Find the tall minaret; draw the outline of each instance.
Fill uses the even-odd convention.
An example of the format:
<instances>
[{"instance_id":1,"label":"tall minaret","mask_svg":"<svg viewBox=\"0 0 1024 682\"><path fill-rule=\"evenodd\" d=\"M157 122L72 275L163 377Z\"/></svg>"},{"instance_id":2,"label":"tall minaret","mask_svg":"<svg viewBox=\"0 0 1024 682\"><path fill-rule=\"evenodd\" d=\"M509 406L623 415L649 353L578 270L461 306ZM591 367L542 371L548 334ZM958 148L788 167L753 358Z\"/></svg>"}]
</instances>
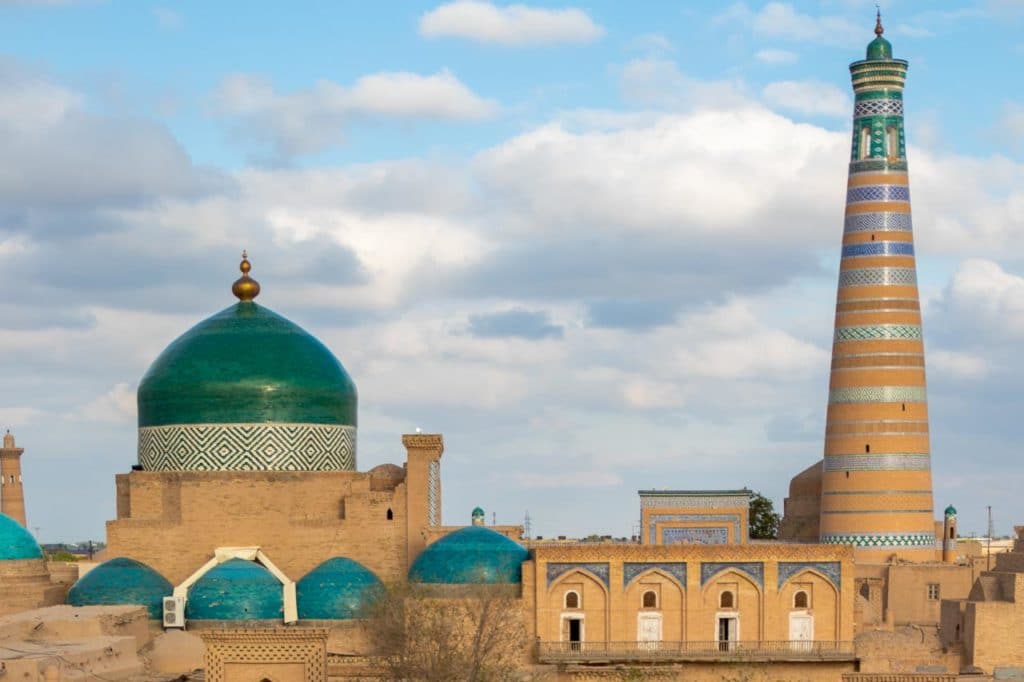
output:
<instances>
[{"instance_id":1,"label":"tall minaret","mask_svg":"<svg viewBox=\"0 0 1024 682\"><path fill-rule=\"evenodd\" d=\"M3 438L3 446L0 450L0 513L6 514L25 526L27 525L26 518L20 459L24 449L15 447L15 438L8 429Z\"/></svg>"},{"instance_id":2,"label":"tall minaret","mask_svg":"<svg viewBox=\"0 0 1024 682\"><path fill-rule=\"evenodd\" d=\"M880 562L895 554L907 560L928 561L937 559L930 465L924 351L912 232L903 117L903 89L908 63L894 58L879 17L865 59L849 65L855 96L852 146L839 277L824 454L820 530L822 543L853 544L857 562Z\"/></svg>"}]
</instances>

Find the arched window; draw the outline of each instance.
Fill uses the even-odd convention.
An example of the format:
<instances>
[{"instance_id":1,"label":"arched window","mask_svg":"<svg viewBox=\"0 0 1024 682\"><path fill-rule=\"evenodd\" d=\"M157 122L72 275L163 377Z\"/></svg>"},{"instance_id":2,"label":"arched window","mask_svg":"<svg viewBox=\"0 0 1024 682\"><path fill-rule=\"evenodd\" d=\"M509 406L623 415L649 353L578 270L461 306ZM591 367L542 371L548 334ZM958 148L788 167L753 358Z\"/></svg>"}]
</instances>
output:
<instances>
[{"instance_id":1,"label":"arched window","mask_svg":"<svg viewBox=\"0 0 1024 682\"><path fill-rule=\"evenodd\" d=\"M730 591L723 591L720 596L720 608L727 609L731 609L735 607L734 594Z\"/></svg>"},{"instance_id":2,"label":"arched window","mask_svg":"<svg viewBox=\"0 0 1024 682\"><path fill-rule=\"evenodd\" d=\"M393 512L391 508L388 508L386 514L386 519L390 521L393 520Z\"/></svg>"},{"instance_id":3,"label":"arched window","mask_svg":"<svg viewBox=\"0 0 1024 682\"><path fill-rule=\"evenodd\" d=\"M871 154L871 130L869 126L863 126L861 130L860 143L860 151L859 158L864 159L869 158Z\"/></svg>"},{"instance_id":4,"label":"arched window","mask_svg":"<svg viewBox=\"0 0 1024 682\"><path fill-rule=\"evenodd\" d=\"M801 609L806 609L809 605L809 601L807 592L803 591L797 591L794 596L794 608Z\"/></svg>"},{"instance_id":5,"label":"arched window","mask_svg":"<svg viewBox=\"0 0 1024 682\"><path fill-rule=\"evenodd\" d=\"M567 591L564 596L564 604L566 609L576 609L580 608L580 597L578 592L574 591Z\"/></svg>"},{"instance_id":6,"label":"arched window","mask_svg":"<svg viewBox=\"0 0 1024 682\"><path fill-rule=\"evenodd\" d=\"M643 593L642 598L642 608L658 608L657 600L657 596L656 592L652 590L648 590Z\"/></svg>"}]
</instances>

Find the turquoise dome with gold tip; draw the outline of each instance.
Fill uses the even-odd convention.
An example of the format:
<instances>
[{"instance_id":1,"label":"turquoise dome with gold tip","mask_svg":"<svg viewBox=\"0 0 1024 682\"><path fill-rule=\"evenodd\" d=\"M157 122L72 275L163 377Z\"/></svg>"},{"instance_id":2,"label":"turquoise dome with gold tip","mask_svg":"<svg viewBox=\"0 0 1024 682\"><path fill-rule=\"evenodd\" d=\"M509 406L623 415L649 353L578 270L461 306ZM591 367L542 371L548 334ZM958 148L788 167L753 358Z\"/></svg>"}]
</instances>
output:
<instances>
[{"instance_id":1,"label":"turquoise dome with gold tip","mask_svg":"<svg viewBox=\"0 0 1024 682\"><path fill-rule=\"evenodd\" d=\"M15 560L42 559L43 555L41 548L26 528L10 516L0 513L0 561Z\"/></svg>"},{"instance_id":2,"label":"turquoise dome with gold tip","mask_svg":"<svg viewBox=\"0 0 1024 682\"><path fill-rule=\"evenodd\" d=\"M242 276L232 288L241 301L200 322L169 345L152 364L140 382L138 392L139 462L145 470L355 470L355 436L357 421L357 394L354 382L339 361L322 343L291 321L251 300L259 293L259 284L249 277L250 264L243 253Z\"/></svg>"}]
</instances>

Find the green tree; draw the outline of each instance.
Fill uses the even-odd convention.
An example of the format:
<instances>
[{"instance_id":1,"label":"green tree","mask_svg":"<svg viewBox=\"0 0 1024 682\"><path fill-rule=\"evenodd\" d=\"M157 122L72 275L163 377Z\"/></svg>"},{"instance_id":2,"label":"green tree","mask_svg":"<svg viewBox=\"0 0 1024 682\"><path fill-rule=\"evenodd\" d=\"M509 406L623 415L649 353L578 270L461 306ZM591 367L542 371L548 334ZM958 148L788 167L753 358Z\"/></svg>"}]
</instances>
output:
<instances>
[{"instance_id":1,"label":"green tree","mask_svg":"<svg viewBox=\"0 0 1024 682\"><path fill-rule=\"evenodd\" d=\"M774 508L772 500L755 491L752 495L749 507L749 534L751 539L776 539L778 534L780 515L774 512Z\"/></svg>"}]
</instances>

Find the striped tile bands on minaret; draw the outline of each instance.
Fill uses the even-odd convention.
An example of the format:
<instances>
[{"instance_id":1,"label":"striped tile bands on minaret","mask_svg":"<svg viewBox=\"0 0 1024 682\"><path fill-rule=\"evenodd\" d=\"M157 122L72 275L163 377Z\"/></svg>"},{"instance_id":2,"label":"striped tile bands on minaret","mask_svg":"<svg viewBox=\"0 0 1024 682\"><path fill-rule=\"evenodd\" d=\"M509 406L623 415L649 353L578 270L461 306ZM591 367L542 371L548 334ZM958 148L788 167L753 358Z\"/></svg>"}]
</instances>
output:
<instances>
[{"instance_id":1,"label":"striped tile bands on minaret","mask_svg":"<svg viewBox=\"0 0 1024 682\"><path fill-rule=\"evenodd\" d=\"M855 97L853 134L837 298L825 442L820 525L822 542L853 544L857 562L884 562L891 556L920 561L936 559L923 339L914 250L903 116L903 88L908 62L894 59L879 22L865 59L850 66Z\"/></svg>"}]
</instances>

